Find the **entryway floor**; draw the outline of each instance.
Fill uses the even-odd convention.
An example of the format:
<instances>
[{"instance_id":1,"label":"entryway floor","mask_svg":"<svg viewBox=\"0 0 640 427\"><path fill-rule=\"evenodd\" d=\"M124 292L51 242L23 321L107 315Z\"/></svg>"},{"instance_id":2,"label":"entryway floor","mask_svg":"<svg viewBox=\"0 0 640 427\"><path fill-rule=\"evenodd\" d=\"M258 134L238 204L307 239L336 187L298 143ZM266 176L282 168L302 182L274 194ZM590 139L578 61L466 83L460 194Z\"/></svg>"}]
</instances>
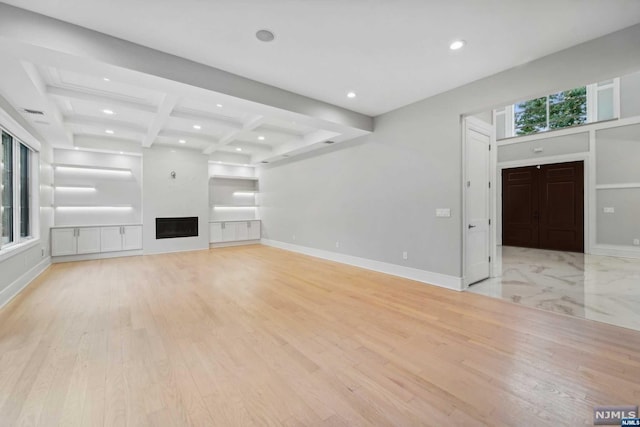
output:
<instances>
[{"instance_id":1,"label":"entryway floor","mask_svg":"<svg viewBox=\"0 0 640 427\"><path fill-rule=\"evenodd\" d=\"M640 260L535 249L512 247L498 247L498 252L502 259L502 276L489 279L469 287L470 292L508 300L523 305L561 313L581 318L599 321L640 331Z\"/></svg>"}]
</instances>

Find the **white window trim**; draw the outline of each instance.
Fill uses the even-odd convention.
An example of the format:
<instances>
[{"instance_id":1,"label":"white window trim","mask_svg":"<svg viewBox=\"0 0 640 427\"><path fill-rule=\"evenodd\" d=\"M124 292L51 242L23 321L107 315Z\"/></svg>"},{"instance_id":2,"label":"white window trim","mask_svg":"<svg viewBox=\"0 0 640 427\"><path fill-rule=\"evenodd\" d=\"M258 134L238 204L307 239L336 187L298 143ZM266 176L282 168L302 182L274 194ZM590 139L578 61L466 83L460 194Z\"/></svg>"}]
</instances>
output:
<instances>
[{"instance_id":1,"label":"white window trim","mask_svg":"<svg viewBox=\"0 0 640 427\"><path fill-rule=\"evenodd\" d=\"M39 184L38 175L39 152L33 148L33 146L25 143L12 132L3 126L0 126L0 133L4 132L11 135L13 147L11 160L13 168L12 184L13 190L13 241L4 245L0 244L0 261L4 260L20 253L22 248L27 249L40 242L39 223ZM20 152L20 145L24 145L30 152L30 159L29 166L30 170L28 195L30 206L29 218L30 224L29 236L24 237L20 236L20 229L21 207L19 202L20 194L20 164L19 160ZM2 230L2 224L0 221L0 233ZM0 196L4 190L0 189ZM4 172L0 167L0 173Z\"/></svg>"}]
</instances>

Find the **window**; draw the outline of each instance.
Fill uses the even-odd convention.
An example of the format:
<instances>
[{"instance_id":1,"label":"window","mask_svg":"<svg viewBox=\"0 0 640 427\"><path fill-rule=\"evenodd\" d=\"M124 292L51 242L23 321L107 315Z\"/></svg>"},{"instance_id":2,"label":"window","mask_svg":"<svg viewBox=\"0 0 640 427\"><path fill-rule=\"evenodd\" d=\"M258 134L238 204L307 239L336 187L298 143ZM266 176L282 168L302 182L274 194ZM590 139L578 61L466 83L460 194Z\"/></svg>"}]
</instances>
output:
<instances>
[{"instance_id":1,"label":"window","mask_svg":"<svg viewBox=\"0 0 640 427\"><path fill-rule=\"evenodd\" d=\"M0 247L13 242L13 153L13 141L10 135L2 132L2 159L1 163L2 171L2 183L0 189L2 193L2 239L0 242Z\"/></svg>"},{"instance_id":2,"label":"window","mask_svg":"<svg viewBox=\"0 0 640 427\"><path fill-rule=\"evenodd\" d=\"M528 100L511 105L496 111L496 135L497 139L530 134L565 128L598 121L614 119L618 117L619 89L619 79L610 80L559 92L538 98Z\"/></svg>"},{"instance_id":3,"label":"window","mask_svg":"<svg viewBox=\"0 0 640 427\"><path fill-rule=\"evenodd\" d=\"M6 132L2 130L1 171L0 199L1 201L0 248L14 243L18 243L32 236L32 219L31 176L32 154L31 149Z\"/></svg>"}]
</instances>

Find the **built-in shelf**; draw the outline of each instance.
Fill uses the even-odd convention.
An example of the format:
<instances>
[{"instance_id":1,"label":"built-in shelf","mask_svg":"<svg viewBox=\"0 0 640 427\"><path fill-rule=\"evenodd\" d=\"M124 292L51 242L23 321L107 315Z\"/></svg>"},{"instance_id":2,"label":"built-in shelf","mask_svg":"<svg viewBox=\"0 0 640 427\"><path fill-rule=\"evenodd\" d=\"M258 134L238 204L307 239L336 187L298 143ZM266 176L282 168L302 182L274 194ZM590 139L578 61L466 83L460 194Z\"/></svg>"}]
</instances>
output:
<instances>
[{"instance_id":1,"label":"built-in shelf","mask_svg":"<svg viewBox=\"0 0 640 427\"><path fill-rule=\"evenodd\" d=\"M99 224L73 225L75 224L67 225L62 225L52 226L49 228L55 229L78 228L86 228L101 227L134 226L141 226L144 224L138 223L117 223L113 224Z\"/></svg>"},{"instance_id":2,"label":"built-in shelf","mask_svg":"<svg viewBox=\"0 0 640 427\"><path fill-rule=\"evenodd\" d=\"M110 205L106 206L98 205L54 205L53 207L57 209L74 210L125 210L134 208L130 205Z\"/></svg>"},{"instance_id":3,"label":"built-in shelf","mask_svg":"<svg viewBox=\"0 0 640 427\"><path fill-rule=\"evenodd\" d=\"M209 177L214 179L218 179L239 180L244 180L257 181L258 177L235 176L227 175L213 175Z\"/></svg>"},{"instance_id":4,"label":"built-in shelf","mask_svg":"<svg viewBox=\"0 0 640 427\"><path fill-rule=\"evenodd\" d=\"M221 209L249 209L256 208L259 206L257 205L214 205L213 208L216 209L220 208Z\"/></svg>"},{"instance_id":5,"label":"built-in shelf","mask_svg":"<svg viewBox=\"0 0 640 427\"><path fill-rule=\"evenodd\" d=\"M109 172L121 174L130 174L132 173L131 169L125 168L106 167L92 166L83 165L63 164L56 163L52 165L56 171L63 171L65 170L91 172Z\"/></svg>"}]
</instances>

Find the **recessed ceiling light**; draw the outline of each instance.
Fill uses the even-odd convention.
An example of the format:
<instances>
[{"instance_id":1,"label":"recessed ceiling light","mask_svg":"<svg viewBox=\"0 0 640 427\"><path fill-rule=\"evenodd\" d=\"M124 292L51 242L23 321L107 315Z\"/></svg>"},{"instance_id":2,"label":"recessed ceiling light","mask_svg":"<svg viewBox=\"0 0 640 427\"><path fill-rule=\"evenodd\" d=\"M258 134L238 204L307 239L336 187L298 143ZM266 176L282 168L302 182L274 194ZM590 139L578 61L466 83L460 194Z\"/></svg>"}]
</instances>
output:
<instances>
[{"instance_id":1,"label":"recessed ceiling light","mask_svg":"<svg viewBox=\"0 0 640 427\"><path fill-rule=\"evenodd\" d=\"M110 78L104 77L103 80L107 82L111 81L110 80Z\"/></svg>"},{"instance_id":2,"label":"recessed ceiling light","mask_svg":"<svg viewBox=\"0 0 640 427\"><path fill-rule=\"evenodd\" d=\"M256 35L257 39L263 42L269 42L274 41L275 37L274 33L270 31L265 29L262 29L258 31L257 30Z\"/></svg>"},{"instance_id":3,"label":"recessed ceiling light","mask_svg":"<svg viewBox=\"0 0 640 427\"><path fill-rule=\"evenodd\" d=\"M355 92L351 91L347 93L347 97L350 98L355 98L357 96Z\"/></svg>"},{"instance_id":4,"label":"recessed ceiling light","mask_svg":"<svg viewBox=\"0 0 640 427\"><path fill-rule=\"evenodd\" d=\"M261 135L259 137L258 135L258 140L265 140L265 137Z\"/></svg>"},{"instance_id":5,"label":"recessed ceiling light","mask_svg":"<svg viewBox=\"0 0 640 427\"><path fill-rule=\"evenodd\" d=\"M195 124L197 125L193 125L193 128L197 130L200 130L201 129L201 125Z\"/></svg>"},{"instance_id":6,"label":"recessed ceiling light","mask_svg":"<svg viewBox=\"0 0 640 427\"><path fill-rule=\"evenodd\" d=\"M237 146L236 151L240 152L241 150L242 152L242 148L238 147Z\"/></svg>"},{"instance_id":7,"label":"recessed ceiling light","mask_svg":"<svg viewBox=\"0 0 640 427\"><path fill-rule=\"evenodd\" d=\"M219 108L222 108L224 106L221 104L217 104L215 105Z\"/></svg>"},{"instance_id":8,"label":"recessed ceiling light","mask_svg":"<svg viewBox=\"0 0 640 427\"><path fill-rule=\"evenodd\" d=\"M223 162L221 161L217 161L218 164L221 164Z\"/></svg>"},{"instance_id":9,"label":"recessed ceiling light","mask_svg":"<svg viewBox=\"0 0 640 427\"><path fill-rule=\"evenodd\" d=\"M186 142L186 140L182 139L181 138L178 142L181 144L185 144Z\"/></svg>"},{"instance_id":10,"label":"recessed ceiling light","mask_svg":"<svg viewBox=\"0 0 640 427\"><path fill-rule=\"evenodd\" d=\"M114 131L110 129L108 129L104 131L106 132L104 133L110 134L114 134Z\"/></svg>"},{"instance_id":11,"label":"recessed ceiling light","mask_svg":"<svg viewBox=\"0 0 640 427\"><path fill-rule=\"evenodd\" d=\"M449 47L452 50L458 50L465 46L466 42L463 40L456 40L452 42Z\"/></svg>"},{"instance_id":12,"label":"recessed ceiling light","mask_svg":"<svg viewBox=\"0 0 640 427\"><path fill-rule=\"evenodd\" d=\"M123 151L120 151L119 154L123 154Z\"/></svg>"},{"instance_id":13,"label":"recessed ceiling light","mask_svg":"<svg viewBox=\"0 0 640 427\"><path fill-rule=\"evenodd\" d=\"M75 150L79 150L79 147L74 147Z\"/></svg>"},{"instance_id":14,"label":"recessed ceiling light","mask_svg":"<svg viewBox=\"0 0 640 427\"><path fill-rule=\"evenodd\" d=\"M114 113L114 111L109 109L106 109L102 110L103 113L109 115L113 115Z\"/></svg>"}]
</instances>

